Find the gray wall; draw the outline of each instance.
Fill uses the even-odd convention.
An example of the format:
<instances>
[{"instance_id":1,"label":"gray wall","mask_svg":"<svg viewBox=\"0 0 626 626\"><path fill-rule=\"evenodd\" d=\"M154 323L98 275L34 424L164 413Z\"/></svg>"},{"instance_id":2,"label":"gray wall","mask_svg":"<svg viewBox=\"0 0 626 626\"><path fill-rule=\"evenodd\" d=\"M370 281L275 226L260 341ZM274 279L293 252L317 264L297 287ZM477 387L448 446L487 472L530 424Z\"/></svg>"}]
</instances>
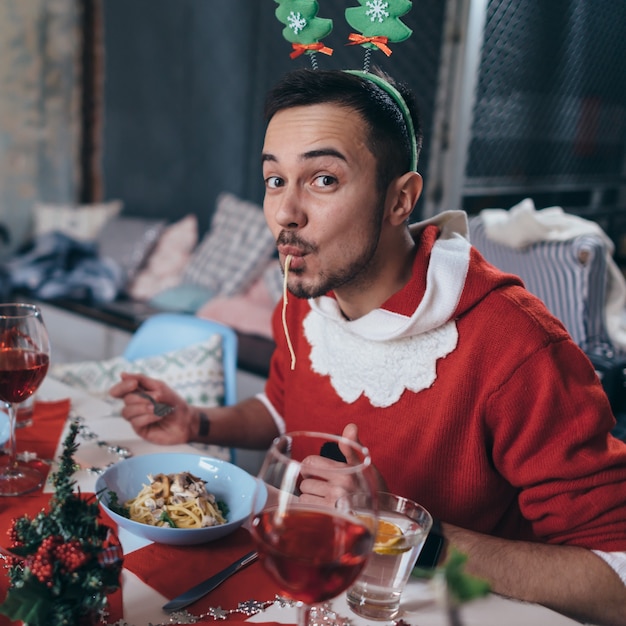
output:
<instances>
[{"instance_id":1,"label":"gray wall","mask_svg":"<svg viewBox=\"0 0 626 626\"><path fill-rule=\"evenodd\" d=\"M274 17L275 2L268 0L104 0L103 7L105 35L105 85L102 165L106 198L122 198L126 214L171 218L196 212L202 230L208 227L216 195L224 189L261 203L263 190L259 157L264 129L261 112L264 94L281 74L291 69L311 66L308 56L290 60L291 47L281 36L283 25ZM415 31L410 40L394 45L390 59L378 51L371 55L376 64L412 86L419 93L426 135L432 121L445 3L440 0L419 0L401 20ZM323 42L334 49L333 57L318 55L318 65L323 68L363 68L364 48L345 46L350 28L343 16L345 8L354 4L339 0L327 0L320 4L319 17L334 18L334 30ZM425 167L428 151L427 144L421 164Z\"/></svg>"}]
</instances>

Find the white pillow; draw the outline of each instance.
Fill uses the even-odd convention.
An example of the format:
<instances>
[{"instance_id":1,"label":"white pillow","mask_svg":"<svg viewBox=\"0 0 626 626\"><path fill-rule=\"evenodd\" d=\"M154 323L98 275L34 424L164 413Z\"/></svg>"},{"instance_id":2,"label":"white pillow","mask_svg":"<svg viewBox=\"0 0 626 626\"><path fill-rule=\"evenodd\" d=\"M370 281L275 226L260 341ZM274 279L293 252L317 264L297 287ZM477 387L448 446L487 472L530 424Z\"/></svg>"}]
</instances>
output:
<instances>
[{"instance_id":1,"label":"white pillow","mask_svg":"<svg viewBox=\"0 0 626 626\"><path fill-rule=\"evenodd\" d=\"M224 377L222 361L222 339L220 334L216 334L207 340L178 350L154 356L129 361L122 357L117 357L107 360L50 365L49 375L68 385L76 387L119 404L121 401L114 400L108 396L108 390L119 381L121 372L141 373L156 379L163 380L191 404L208 408L224 404ZM208 446L197 444L210 455L227 460L231 458L230 449L219 446Z\"/></svg>"},{"instance_id":2,"label":"white pillow","mask_svg":"<svg viewBox=\"0 0 626 626\"><path fill-rule=\"evenodd\" d=\"M95 240L101 229L109 220L119 215L124 205L121 201L111 201L105 203L82 205L56 204L36 203L34 209L34 237L53 231L59 231L74 239L82 241L91 241Z\"/></svg>"}]
</instances>

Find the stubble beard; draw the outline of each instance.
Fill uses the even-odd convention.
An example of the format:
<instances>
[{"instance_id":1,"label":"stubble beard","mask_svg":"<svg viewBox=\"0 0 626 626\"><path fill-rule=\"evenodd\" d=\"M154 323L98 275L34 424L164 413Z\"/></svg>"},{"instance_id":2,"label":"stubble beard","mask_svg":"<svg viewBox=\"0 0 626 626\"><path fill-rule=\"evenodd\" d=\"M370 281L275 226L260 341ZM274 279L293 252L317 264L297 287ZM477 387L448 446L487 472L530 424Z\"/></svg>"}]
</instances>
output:
<instances>
[{"instance_id":1,"label":"stubble beard","mask_svg":"<svg viewBox=\"0 0 626 626\"><path fill-rule=\"evenodd\" d=\"M331 272L321 271L315 284L304 284L300 281L292 282L288 287L289 291L297 298L307 299L320 297L330 292L349 285L351 290L365 290L372 281L376 251L379 244L382 227L382 215L384 210L383 199L379 199L379 206L383 207L373 217L370 227L370 237L367 245L356 258L351 260L347 266ZM297 270L290 270L289 273L297 277L301 272Z\"/></svg>"}]
</instances>

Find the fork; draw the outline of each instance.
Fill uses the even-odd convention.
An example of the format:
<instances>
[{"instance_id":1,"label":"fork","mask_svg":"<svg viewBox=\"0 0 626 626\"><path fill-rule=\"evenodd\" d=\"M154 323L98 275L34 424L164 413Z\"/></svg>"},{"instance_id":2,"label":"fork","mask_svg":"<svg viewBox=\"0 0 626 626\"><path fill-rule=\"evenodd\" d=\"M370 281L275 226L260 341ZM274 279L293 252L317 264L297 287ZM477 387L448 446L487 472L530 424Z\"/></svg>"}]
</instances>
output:
<instances>
[{"instance_id":1,"label":"fork","mask_svg":"<svg viewBox=\"0 0 626 626\"><path fill-rule=\"evenodd\" d=\"M152 403L154 412L157 417L164 417L173 411L174 407L168 404L161 402L156 401L151 395L144 391L138 389L133 393L136 393L142 397L148 400Z\"/></svg>"}]
</instances>

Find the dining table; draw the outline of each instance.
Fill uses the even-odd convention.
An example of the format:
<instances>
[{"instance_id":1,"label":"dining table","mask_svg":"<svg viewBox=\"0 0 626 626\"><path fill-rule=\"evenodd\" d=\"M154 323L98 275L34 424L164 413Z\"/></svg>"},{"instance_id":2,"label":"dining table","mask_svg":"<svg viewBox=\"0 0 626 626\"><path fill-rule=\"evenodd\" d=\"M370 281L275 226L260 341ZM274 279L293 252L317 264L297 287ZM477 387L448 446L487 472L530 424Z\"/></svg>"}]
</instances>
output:
<instances>
[{"instance_id":1,"label":"dining table","mask_svg":"<svg viewBox=\"0 0 626 626\"><path fill-rule=\"evenodd\" d=\"M259 561L252 563L228 579L212 592L180 612L169 614L161 609L165 603L226 566L255 547L245 524L228 536L202 545L174 546L153 543L138 537L121 528L117 529L124 556L120 590L112 594L105 623L118 626L153 626L190 623L207 624L222 621L264 624L296 624L296 607L284 598ZM77 468L74 476L77 490L86 495L94 493L96 477L109 465L124 462L124 454L139 455L165 451L204 454L201 449L193 445L160 446L147 442L134 433L129 423L120 416L120 401L68 385L48 376L38 391L32 426L17 429L17 448L21 455L51 474L55 469L71 419L80 421L81 430L74 458ZM580 623L540 605L513 600L491 593L486 596L463 604L458 612L462 626L526 626L530 624L545 626L573 626ZM439 595L433 582L411 578L403 594L400 615L395 622L375 622L382 625L423 626L448 626L448 619L438 599ZM7 531L12 518L27 514L32 516L46 506L54 489L48 479L41 489L23 496L0 498L0 548L8 545ZM343 594L320 608L320 623L357 626L370 623L351 612ZM0 598L4 599L8 586L7 574L4 570L0 578ZM4 616L0 616L0 626L12 624ZM116 525L108 517L106 523Z\"/></svg>"}]
</instances>

